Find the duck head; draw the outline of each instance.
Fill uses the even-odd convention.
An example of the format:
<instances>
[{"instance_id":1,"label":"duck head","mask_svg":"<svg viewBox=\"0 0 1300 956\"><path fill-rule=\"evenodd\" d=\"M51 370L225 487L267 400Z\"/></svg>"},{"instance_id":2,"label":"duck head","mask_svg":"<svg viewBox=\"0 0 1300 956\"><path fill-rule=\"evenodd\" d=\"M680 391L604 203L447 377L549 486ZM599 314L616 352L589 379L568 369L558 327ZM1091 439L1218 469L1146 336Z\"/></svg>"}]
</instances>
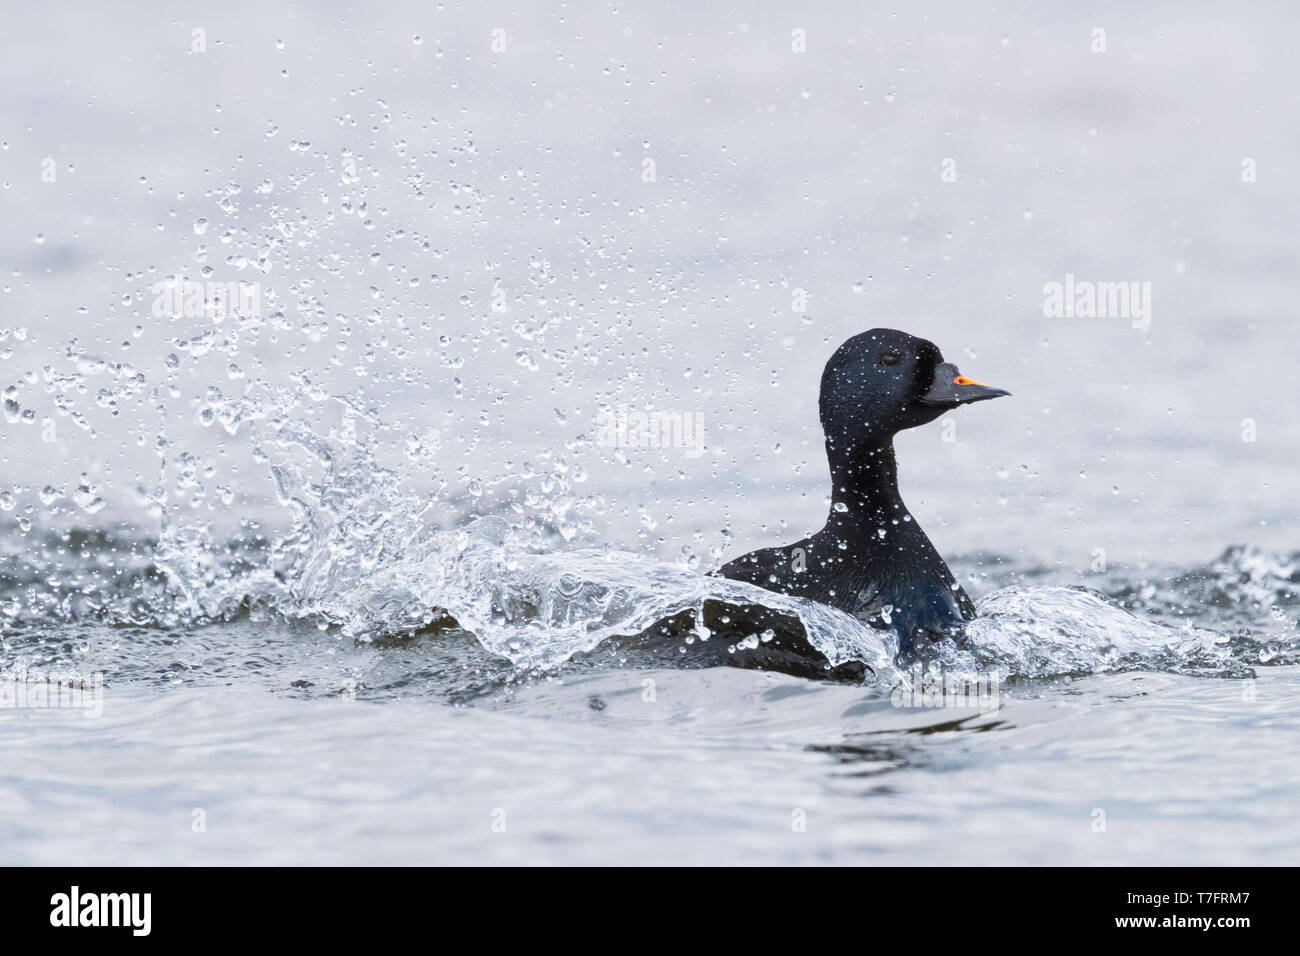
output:
<instances>
[{"instance_id":1,"label":"duck head","mask_svg":"<svg viewBox=\"0 0 1300 956\"><path fill-rule=\"evenodd\" d=\"M956 406L1011 394L962 376L956 365L945 361L939 349L929 341L892 329L873 329L848 339L828 361L821 379L819 407L822 425L828 439L848 439L868 435L885 439L900 430L926 424Z\"/></svg>"}]
</instances>

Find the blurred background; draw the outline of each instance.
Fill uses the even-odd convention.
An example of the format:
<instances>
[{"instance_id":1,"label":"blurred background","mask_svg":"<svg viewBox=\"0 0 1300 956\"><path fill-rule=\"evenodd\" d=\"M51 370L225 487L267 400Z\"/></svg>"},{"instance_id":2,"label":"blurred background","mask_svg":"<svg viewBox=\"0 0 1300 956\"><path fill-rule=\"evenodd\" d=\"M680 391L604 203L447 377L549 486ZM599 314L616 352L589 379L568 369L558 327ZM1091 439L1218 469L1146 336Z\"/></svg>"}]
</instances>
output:
<instances>
[{"instance_id":1,"label":"blurred background","mask_svg":"<svg viewBox=\"0 0 1300 956\"><path fill-rule=\"evenodd\" d=\"M7 410L0 453L0 522L156 534L159 510L227 536L281 527L291 518L246 427L222 427L224 403L271 397L324 435L363 426L374 458L431 501L434 524L511 506L571 539L711 562L816 530L825 516L828 480L815 405L820 367L845 337L881 325L931 338L968 376L1009 389L1015 396L899 437L903 496L945 555L1005 554L1085 570L1100 547L1114 564L1208 560L1232 542L1284 550L1296 546L1295 224L1299 219L1300 101L1293 95L1295 11L1289 4L1093 4L746 5L726 11L687 4L229 4L210 9L188 3L11 5L0 60L0 375ZM1044 315L1045 285L1084 281L1150 283L1150 320ZM697 424L705 447L612 447L600 438L602 416L658 412ZM159 305L167 281L248 283L256 302L214 312Z\"/></svg>"}]
</instances>

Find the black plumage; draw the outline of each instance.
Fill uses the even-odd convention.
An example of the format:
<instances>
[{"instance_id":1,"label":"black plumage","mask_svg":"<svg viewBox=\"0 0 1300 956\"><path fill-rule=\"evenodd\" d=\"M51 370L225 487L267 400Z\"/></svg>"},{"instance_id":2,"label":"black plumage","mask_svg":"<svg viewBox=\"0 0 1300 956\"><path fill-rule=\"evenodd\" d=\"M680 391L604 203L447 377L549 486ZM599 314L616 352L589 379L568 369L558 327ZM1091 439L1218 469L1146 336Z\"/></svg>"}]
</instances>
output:
<instances>
[{"instance_id":1,"label":"black plumage","mask_svg":"<svg viewBox=\"0 0 1300 956\"><path fill-rule=\"evenodd\" d=\"M874 329L850 338L830 357L821 379L819 407L832 479L832 505L823 530L791 545L754 551L725 564L717 573L770 590L817 600L897 633L904 653L925 642L958 633L963 623L974 616L974 606L922 529L908 511L898 491L893 435L902 430L925 424L959 405L1010 394L964 378L933 343L896 330Z\"/></svg>"}]
</instances>

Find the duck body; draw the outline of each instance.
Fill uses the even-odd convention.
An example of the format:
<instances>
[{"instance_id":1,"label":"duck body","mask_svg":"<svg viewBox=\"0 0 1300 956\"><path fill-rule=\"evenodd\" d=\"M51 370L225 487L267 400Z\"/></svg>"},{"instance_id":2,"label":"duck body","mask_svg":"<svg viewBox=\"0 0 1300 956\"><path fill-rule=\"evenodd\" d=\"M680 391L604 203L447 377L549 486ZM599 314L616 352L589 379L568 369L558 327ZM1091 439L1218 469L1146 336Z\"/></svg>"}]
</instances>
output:
<instances>
[{"instance_id":1,"label":"duck body","mask_svg":"<svg viewBox=\"0 0 1300 956\"><path fill-rule=\"evenodd\" d=\"M902 429L925 424L959 405L1008 394L962 377L932 343L896 330L874 329L847 340L830 359L822 376L819 407L832 479L832 504L823 530L794 544L750 552L726 564L716 573L771 590L825 603L897 635L904 658L930 641L960 634L961 626L976 615L973 604L903 502L898 490L893 436Z\"/></svg>"},{"instance_id":2,"label":"duck body","mask_svg":"<svg viewBox=\"0 0 1300 956\"><path fill-rule=\"evenodd\" d=\"M975 615L974 606L919 525L899 502L897 508L877 509L868 514L828 524L821 531L792 545L758 550L731 561L719 571L725 577L830 605L874 626L895 631L905 641L914 643L950 636Z\"/></svg>"}]
</instances>

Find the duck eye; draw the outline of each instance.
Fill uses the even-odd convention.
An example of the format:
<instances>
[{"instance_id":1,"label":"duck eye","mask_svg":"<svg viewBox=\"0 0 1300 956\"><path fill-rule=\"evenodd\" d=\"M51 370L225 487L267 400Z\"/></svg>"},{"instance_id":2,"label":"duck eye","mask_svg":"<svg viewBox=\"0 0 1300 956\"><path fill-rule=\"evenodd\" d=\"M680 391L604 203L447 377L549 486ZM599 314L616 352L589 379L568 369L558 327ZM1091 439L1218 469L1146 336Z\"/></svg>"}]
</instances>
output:
<instances>
[{"instance_id":1,"label":"duck eye","mask_svg":"<svg viewBox=\"0 0 1300 956\"><path fill-rule=\"evenodd\" d=\"M900 361L900 357L898 353L890 351L886 351L881 354L880 359L881 365L890 366L896 365Z\"/></svg>"}]
</instances>

